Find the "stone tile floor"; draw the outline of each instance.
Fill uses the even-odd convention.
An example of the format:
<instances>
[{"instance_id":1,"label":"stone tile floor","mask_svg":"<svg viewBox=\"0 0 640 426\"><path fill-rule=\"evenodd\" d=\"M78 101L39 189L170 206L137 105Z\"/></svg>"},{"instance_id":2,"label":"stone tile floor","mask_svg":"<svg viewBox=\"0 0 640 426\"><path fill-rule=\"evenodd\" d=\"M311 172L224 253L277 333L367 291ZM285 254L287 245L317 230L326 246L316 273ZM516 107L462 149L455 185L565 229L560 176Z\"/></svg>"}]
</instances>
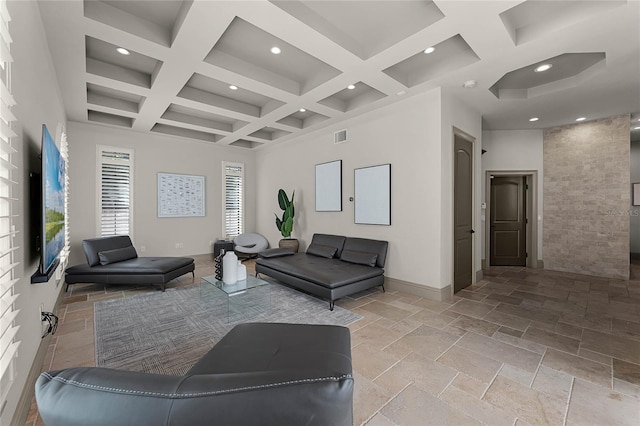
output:
<instances>
[{"instance_id":1,"label":"stone tile floor","mask_svg":"<svg viewBox=\"0 0 640 426\"><path fill-rule=\"evenodd\" d=\"M363 319L351 325L355 383L354 404L354 424L375 426L392 425L640 425L640 262L633 261L630 281L612 280L581 275L515 267L495 267L484 271L484 279L442 303L398 292L369 291L336 303L361 315ZM61 323L51 342L42 370L94 365L93 303L98 300L124 297L152 290L147 287L134 288L75 285L65 296L59 311ZM197 259L196 279L186 276L172 282L169 287L198 284L200 277L213 274L213 263L205 256ZM34 401L27 422L28 426L42 424ZM249 273L254 265L248 262Z\"/></svg>"}]
</instances>

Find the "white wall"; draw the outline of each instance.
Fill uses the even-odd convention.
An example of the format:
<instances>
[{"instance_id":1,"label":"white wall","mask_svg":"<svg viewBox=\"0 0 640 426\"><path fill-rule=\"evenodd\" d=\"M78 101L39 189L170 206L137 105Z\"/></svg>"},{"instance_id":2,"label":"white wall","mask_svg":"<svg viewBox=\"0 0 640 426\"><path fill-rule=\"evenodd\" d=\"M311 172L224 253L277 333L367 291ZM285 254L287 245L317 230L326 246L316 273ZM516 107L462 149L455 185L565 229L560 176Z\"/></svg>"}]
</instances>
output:
<instances>
[{"instance_id":1,"label":"white wall","mask_svg":"<svg viewBox=\"0 0 640 426\"><path fill-rule=\"evenodd\" d=\"M18 167L13 178L18 182L17 195L21 200L14 204L15 211L20 217L14 222L18 233L14 243L21 248L16 252L16 260L21 262L17 269L17 275L20 279L15 288L20 295L15 304L20 311L16 320L20 327L16 339L21 341L17 361L17 377L8 397L7 404L0 418L0 424L7 425L11 423L21 394L25 390L26 380L41 342L41 323L39 315L41 305L47 310L52 311L58 295L63 286L57 285L54 277L48 283L30 284L30 277L38 268L39 258L35 250L35 237L38 231L29 229L31 214L38 214L39 205L30 205L29 172L40 173L41 127L45 123L59 146L59 135L57 131L67 123L51 58L47 46L37 2L8 2L9 12L12 18L10 29L13 40L11 51L14 61L12 68L12 89L17 105L12 109L18 120L13 128L18 136L13 140L18 153L13 156L13 161Z\"/></svg>"},{"instance_id":2,"label":"white wall","mask_svg":"<svg viewBox=\"0 0 640 426\"><path fill-rule=\"evenodd\" d=\"M442 157L441 161L442 169L441 227L443 231L441 237L441 249L442 253L441 264L442 275L441 280L445 285L453 284L454 272L453 245L454 233L453 225L454 159L454 131L462 132L473 139L474 159L473 181L474 191L474 230L475 230L473 246L473 272L476 273L482 269L481 258L481 240L478 231L481 226L480 215L480 201L478 196L481 186L481 172L482 126L481 115L461 102L452 94L445 92L442 97Z\"/></svg>"},{"instance_id":3,"label":"white wall","mask_svg":"<svg viewBox=\"0 0 640 426\"><path fill-rule=\"evenodd\" d=\"M96 148L98 144L134 149L133 231L131 236L140 255L151 256L177 256L202 254L212 252L210 241L222 237L222 161L245 163L245 228L247 232L255 230L255 156L253 152L239 148L226 147L204 142L197 142L166 135L141 133L94 124L70 122L68 132L70 152L69 168L70 186L71 263L86 262L80 245L83 239L96 237L97 180ZM157 218L157 176L158 172L200 175L205 175L205 217L173 218ZM175 243L182 243L184 247L177 249ZM141 253L142 245L147 249Z\"/></svg>"},{"instance_id":4,"label":"white wall","mask_svg":"<svg viewBox=\"0 0 640 426\"><path fill-rule=\"evenodd\" d=\"M296 192L296 212L294 236L300 239L303 251L314 233L328 233L385 240L390 241L385 276L437 289L450 285L449 273L442 271L443 252L441 246L442 224L441 194L443 173L441 121L441 94L439 88L430 91L330 127L259 152L257 159L259 180L257 184L257 229L275 246L280 237L274 223L274 212L279 212L276 196L278 188ZM392 226L360 225L354 224L354 204L348 200L353 194L353 169L391 162L392 186ZM315 212L315 165L333 160L343 160L343 212ZM348 142L336 146L333 142L333 132L345 128L348 132Z\"/></svg>"},{"instance_id":5,"label":"white wall","mask_svg":"<svg viewBox=\"0 0 640 426\"><path fill-rule=\"evenodd\" d=\"M496 130L496 131L483 131L483 142L482 146L487 152L482 155L482 173L481 186L482 202L487 202L486 197L485 179L486 171L537 171L538 176L537 189L537 202L538 210L536 216L538 223L538 259L543 259L542 246L543 216L543 134L543 130ZM481 227L482 231L482 255L485 259L484 249L485 245L485 225L484 221L489 219L484 217Z\"/></svg>"}]
</instances>

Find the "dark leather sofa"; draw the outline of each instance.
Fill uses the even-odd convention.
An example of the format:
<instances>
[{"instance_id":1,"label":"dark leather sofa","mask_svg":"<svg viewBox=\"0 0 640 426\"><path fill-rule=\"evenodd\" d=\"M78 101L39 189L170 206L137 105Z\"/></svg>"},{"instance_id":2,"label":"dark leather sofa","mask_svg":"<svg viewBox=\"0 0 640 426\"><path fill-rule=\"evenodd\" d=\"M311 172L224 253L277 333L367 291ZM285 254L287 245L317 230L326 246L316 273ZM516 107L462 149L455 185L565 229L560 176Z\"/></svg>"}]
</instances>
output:
<instances>
[{"instance_id":1,"label":"dark leather sofa","mask_svg":"<svg viewBox=\"0 0 640 426\"><path fill-rule=\"evenodd\" d=\"M138 285L143 284L160 285L162 291L165 291L165 286L169 281L190 272L194 275L195 266L193 258L183 257L138 257L129 235L96 238L83 240L82 244L87 260L87 264L71 266L65 270L65 280L67 285L78 283L127 284Z\"/></svg>"},{"instance_id":2,"label":"dark leather sofa","mask_svg":"<svg viewBox=\"0 0 640 426\"><path fill-rule=\"evenodd\" d=\"M353 421L353 383L349 329L340 326L267 323L247 323L236 326L222 339L184 376L167 376L92 367L74 368L41 374L36 383L36 401L41 418L47 426L67 425L190 425L220 424L226 425L351 425Z\"/></svg>"},{"instance_id":3,"label":"dark leather sofa","mask_svg":"<svg viewBox=\"0 0 640 426\"><path fill-rule=\"evenodd\" d=\"M388 242L384 241L325 234L314 234L306 253L288 253L280 249L269 250L261 253L262 257L256 260L256 275L260 273L273 277L288 285L329 300L329 308L333 310L335 300L380 285L384 291L384 268L388 246Z\"/></svg>"}]
</instances>

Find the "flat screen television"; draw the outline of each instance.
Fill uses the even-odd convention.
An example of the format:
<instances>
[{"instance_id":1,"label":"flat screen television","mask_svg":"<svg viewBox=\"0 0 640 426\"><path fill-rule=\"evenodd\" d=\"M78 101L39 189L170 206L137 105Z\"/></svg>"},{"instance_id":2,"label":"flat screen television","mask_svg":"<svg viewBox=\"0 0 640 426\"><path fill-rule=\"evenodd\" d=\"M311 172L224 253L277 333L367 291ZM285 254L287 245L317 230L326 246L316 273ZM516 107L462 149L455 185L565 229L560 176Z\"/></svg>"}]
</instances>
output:
<instances>
[{"instance_id":1,"label":"flat screen television","mask_svg":"<svg viewBox=\"0 0 640 426\"><path fill-rule=\"evenodd\" d=\"M63 250L65 242L65 213L64 204L65 182L65 162L58 149L45 124L42 125L42 147L41 198L42 202L40 247L41 257L39 272L50 277L59 262L59 254Z\"/></svg>"}]
</instances>

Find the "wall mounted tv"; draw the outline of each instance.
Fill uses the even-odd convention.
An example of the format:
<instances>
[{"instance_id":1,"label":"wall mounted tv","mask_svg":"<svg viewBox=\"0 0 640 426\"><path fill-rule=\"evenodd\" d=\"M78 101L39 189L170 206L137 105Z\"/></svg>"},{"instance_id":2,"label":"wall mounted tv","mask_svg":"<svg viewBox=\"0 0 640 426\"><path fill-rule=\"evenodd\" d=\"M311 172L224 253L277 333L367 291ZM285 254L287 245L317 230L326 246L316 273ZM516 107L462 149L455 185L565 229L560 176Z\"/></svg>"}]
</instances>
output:
<instances>
[{"instance_id":1,"label":"wall mounted tv","mask_svg":"<svg viewBox=\"0 0 640 426\"><path fill-rule=\"evenodd\" d=\"M44 124L42 128L41 179L41 203L40 252L41 258L38 271L32 277L32 282L47 282L53 274L59 263L59 255L65 245L65 213L64 204L65 182L65 162L47 128Z\"/></svg>"}]
</instances>

